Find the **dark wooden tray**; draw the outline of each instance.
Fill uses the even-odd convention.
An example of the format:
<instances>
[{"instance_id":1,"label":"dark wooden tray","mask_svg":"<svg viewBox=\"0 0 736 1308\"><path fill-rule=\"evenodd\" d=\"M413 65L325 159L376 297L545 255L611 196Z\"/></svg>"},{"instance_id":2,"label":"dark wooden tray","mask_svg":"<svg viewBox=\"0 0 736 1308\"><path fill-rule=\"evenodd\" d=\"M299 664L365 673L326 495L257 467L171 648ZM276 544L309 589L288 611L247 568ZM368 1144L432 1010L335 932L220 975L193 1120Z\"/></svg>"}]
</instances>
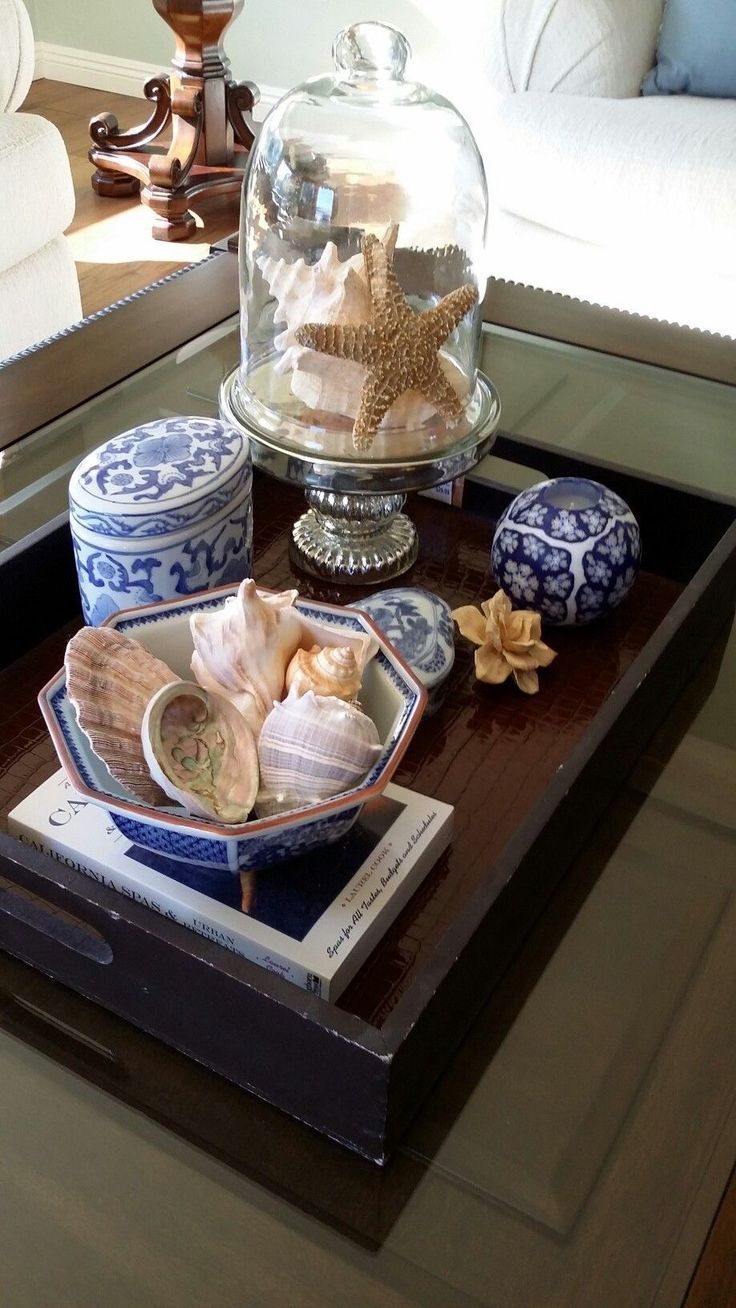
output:
<instances>
[{"instance_id":1,"label":"dark wooden tray","mask_svg":"<svg viewBox=\"0 0 736 1308\"><path fill-rule=\"evenodd\" d=\"M336 1006L327 1004L0 834L0 946L369 1159L384 1161L599 816L730 613L736 590L736 513L733 506L608 470L500 436L495 453L546 472L597 476L625 497L640 519L645 547L645 569L625 605L597 627L548 634L560 657L543 675L540 695L525 698L512 686L485 688L473 679L472 650L461 641L443 707L418 730L396 780L456 805L453 843ZM62 661L65 641L79 623L68 530L65 526L10 561L0 579L5 596L27 589L29 576L40 576L55 595L46 638L0 674L0 809L5 812L58 764L35 703L35 693ZM452 604L478 602L492 592L488 552L494 521L509 495L468 484L462 511L420 498L411 506L421 534L420 560L406 580L442 594ZM311 582L290 570L288 528L304 502L281 485L256 477L256 579L270 587L297 584L303 593L342 602L360 594ZM110 949L69 947L68 914L104 938ZM15 644L39 640L38 625L15 631Z\"/></svg>"}]
</instances>

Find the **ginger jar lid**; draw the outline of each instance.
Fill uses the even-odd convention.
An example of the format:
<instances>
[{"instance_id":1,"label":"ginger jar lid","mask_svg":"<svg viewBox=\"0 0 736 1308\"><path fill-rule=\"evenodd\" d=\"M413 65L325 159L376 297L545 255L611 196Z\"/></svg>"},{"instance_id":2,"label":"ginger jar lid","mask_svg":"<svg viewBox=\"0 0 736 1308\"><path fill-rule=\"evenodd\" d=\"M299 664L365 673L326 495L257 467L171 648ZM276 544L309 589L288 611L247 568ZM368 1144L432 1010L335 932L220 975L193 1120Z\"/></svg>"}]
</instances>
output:
<instances>
[{"instance_id":1,"label":"ginger jar lid","mask_svg":"<svg viewBox=\"0 0 736 1308\"><path fill-rule=\"evenodd\" d=\"M478 148L466 121L444 96L409 78L409 46L403 34L384 24L366 21L343 30L333 42L334 72L310 80L285 95L266 117L250 159L242 204L239 250L241 291L241 364L233 396L237 418L256 435L301 458L327 458L347 463L398 462L460 447L480 415L477 379L485 275L486 183Z\"/></svg>"},{"instance_id":2,"label":"ginger jar lid","mask_svg":"<svg viewBox=\"0 0 736 1308\"><path fill-rule=\"evenodd\" d=\"M251 464L248 438L220 420L195 416L162 418L137 426L115 437L88 454L75 469L69 484L70 511L74 522L90 532L106 536L158 537L184 530L201 523L247 492L250 486Z\"/></svg>"}]
</instances>

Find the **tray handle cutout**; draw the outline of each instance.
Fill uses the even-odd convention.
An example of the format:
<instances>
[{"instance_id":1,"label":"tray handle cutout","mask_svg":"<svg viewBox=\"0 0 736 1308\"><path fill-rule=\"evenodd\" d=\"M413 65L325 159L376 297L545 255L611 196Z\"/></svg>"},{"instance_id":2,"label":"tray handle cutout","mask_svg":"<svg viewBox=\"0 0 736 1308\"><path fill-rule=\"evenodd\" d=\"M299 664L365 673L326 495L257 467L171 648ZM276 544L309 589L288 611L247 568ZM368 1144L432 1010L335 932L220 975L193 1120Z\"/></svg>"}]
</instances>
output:
<instances>
[{"instance_id":1,"label":"tray handle cutout","mask_svg":"<svg viewBox=\"0 0 736 1308\"><path fill-rule=\"evenodd\" d=\"M32 892L0 875L0 911L92 961L107 965L113 961L113 950L101 933L92 926Z\"/></svg>"},{"instance_id":2,"label":"tray handle cutout","mask_svg":"<svg viewBox=\"0 0 736 1308\"><path fill-rule=\"evenodd\" d=\"M115 1053L109 1048L45 1009L17 994L4 994L0 991L0 1016L9 1030L18 1032L22 1038L41 1035L44 1043L57 1045L62 1055L70 1051L80 1057L100 1063L119 1073L118 1059ZM39 1043L38 1038L31 1043Z\"/></svg>"}]
</instances>

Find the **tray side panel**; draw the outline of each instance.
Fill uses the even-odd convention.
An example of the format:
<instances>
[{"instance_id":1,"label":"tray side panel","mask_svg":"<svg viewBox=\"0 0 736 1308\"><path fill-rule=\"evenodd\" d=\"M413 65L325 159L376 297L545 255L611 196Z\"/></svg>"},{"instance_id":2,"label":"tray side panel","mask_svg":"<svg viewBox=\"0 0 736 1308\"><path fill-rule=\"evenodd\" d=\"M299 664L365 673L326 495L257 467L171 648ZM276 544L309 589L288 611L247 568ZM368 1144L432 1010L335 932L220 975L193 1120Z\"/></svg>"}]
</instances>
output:
<instances>
[{"instance_id":1,"label":"tray side panel","mask_svg":"<svg viewBox=\"0 0 736 1308\"><path fill-rule=\"evenodd\" d=\"M414 995L406 996L382 1028L388 1046L396 1050L392 1063L386 1148L390 1154L497 982L510 963L574 859L698 665L733 614L736 597L736 525L718 550L683 621L652 662L624 709L601 737L590 759L525 853L518 854L526 834L521 829L490 874L484 897L498 895L480 918L479 896L464 907L431 963L432 978L420 1012Z\"/></svg>"},{"instance_id":2,"label":"tray side panel","mask_svg":"<svg viewBox=\"0 0 736 1308\"><path fill-rule=\"evenodd\" d=\"M161 1123L166 1129L221 1159L231 1168L314 1215L372 1250L380 1247L424 1171L421 1165L407 1157L392 1169L379 1168L299 1124L263 1100L244 1095L238 1087L103 1008L88 1001L15 958L0 952L0 1028L102 1090Z\"/></svg>"},{"instance_id":3,"label":"tray side panel","mask_svg":"<svg viewBox=\"0 0 736 1308\"><path fill-rule=\"evenodd\" d=\"M383 1159L389 1062L378 1048L369 1048L357 1038L362 1024L331 1013L329 1006L275 977L268 977L273 993L263 993L263 970L176 925L150 913L4 834L0 834L0 943L4 950L122 1017L312 1127L373 1160Z\"/></svg>"}]
</instances>

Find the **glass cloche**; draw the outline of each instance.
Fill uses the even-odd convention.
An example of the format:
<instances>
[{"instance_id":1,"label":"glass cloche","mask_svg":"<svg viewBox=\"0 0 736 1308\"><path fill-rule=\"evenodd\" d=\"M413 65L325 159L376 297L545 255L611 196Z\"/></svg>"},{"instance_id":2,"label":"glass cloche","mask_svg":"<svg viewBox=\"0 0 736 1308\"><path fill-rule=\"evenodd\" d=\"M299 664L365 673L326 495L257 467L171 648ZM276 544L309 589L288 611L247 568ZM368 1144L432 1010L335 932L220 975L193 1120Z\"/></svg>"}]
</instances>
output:
<instances>
[{"instance_id":1,"label":"glass cloche","mask_svg":"<svg viewBox=\"0 0 736 1308\"><path fill-rule=\"evenodd\" d=\"M333 559L299 558L309 571L359 580L396 575L414 560L416 541L399 556L364 558L361 523L372 541L390 525L408 490L447 480L471 467L489 447L498 419L498 402L491 384L478 372L487 198L483 165L468 125L446 98L407 78L408 42L396 29L368 21L343 30L333 44L334 73L309 80L282 98L265 120L245 178L240 231L241 363L223 387L222 406L226 416L251 434L255 461L276 475L311 488L312 518L327 515L332 540L336 517L342 520L339 568Z\"/></svg>"}]
</instances>

